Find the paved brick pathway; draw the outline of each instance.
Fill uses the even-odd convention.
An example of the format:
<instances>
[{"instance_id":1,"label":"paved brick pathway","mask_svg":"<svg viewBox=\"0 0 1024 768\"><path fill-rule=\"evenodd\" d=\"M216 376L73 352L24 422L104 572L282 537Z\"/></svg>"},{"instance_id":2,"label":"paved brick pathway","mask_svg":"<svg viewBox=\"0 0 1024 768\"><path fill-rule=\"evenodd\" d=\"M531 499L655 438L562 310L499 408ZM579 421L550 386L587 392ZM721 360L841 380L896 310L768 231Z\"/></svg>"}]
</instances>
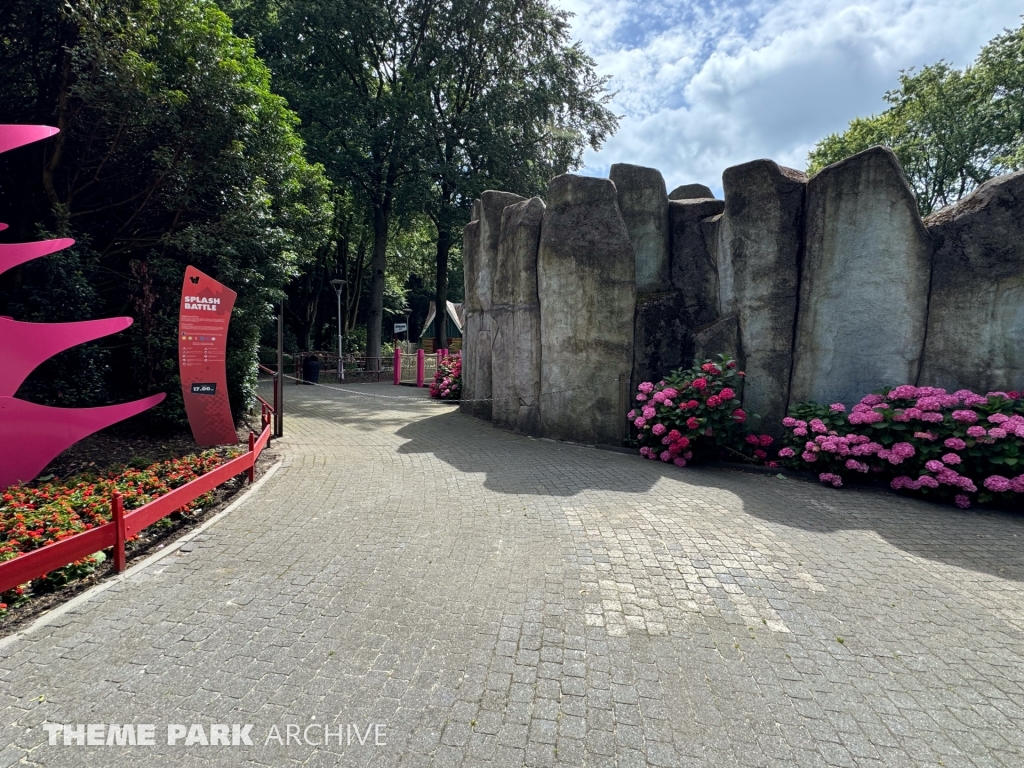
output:
<instances>
[{"instance_id":1,"label":"paved brick pathway","mask_svg":"<svg viewBox=\"0 0 1024 768\"><path fill-rule=\"evenodd\" d=\"M272 479L194 543L0 651L0 762L53 766L521 766L1021 766L1024 762L1024 518L971 514L898 497L730 472L676 468L603 451L513 436L422 398L422 391L363 384L360 389L407 398L380 400L289 386L285 463ZM48 746L45 723L156 724L155 747ZM252 724L253 747L166 745L168 724ZM267 735L299 725L310 742L322 741L322 724L358 726L366 744L342 728L344 745L279 744ZM375 722L385 746L374 746L365 729Z\"/></svg>"}]
</instances>

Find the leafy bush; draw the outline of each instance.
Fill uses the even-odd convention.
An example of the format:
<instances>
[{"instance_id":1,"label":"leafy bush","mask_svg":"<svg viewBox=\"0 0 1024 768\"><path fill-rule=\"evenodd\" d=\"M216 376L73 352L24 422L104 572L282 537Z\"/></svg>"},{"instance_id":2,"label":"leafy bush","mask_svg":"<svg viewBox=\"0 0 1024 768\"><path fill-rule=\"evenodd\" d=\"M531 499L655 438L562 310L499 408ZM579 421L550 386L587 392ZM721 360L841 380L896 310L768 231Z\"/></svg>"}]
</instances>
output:
<instances>
[{"instance_id":1,"label":"leafy bush","mask_svg":"<svg viewBox=\"0 0 1024 768\"><path fill-rule=\"evenodd\" d=\"M675 371L659 383L644 382L639 385L636 397L639 407L627 415L637 430L641 456L684 466L695 458L737 458L763 460L768 456L765 450L773 441L769 435L745 435L743 427L748 415L740 408L740 393L745 373L736 369L736 361L719 354L717 363L707 360L691 369Z\"/></svg>"},{"instance_id":2,"label":"leafy bush","mask_svg":"<svg viewBox=\"0 0 1024 768\"><path fill-rule=\"evenodd\" d=\"M786 466L818 472L820 480L838 487L851 475L865 475L889 481L894 490L913 490L932 497L952 498L959 507L968 508L974 500L981 502L1020 499L1024 489L1024 403L1017 392L990 392L983 396L964 389L948 395L945 389L904 385L867 395L847 414L845 406L838 403L827 406L809 402L792 407L783 424L788 431L779 458Z\"/></svg>"},{"instance_id":3,"label":"leafy bush","mask_svg":"<svg viewBox=\"0 0 1024 768\"><path fill-rule=\"evenodd\" d=\"M449 355L442 356L429 389L431 397L444 400L460 400L462 387L462 360L461 355Z\"/></svg>"}]
</instances>

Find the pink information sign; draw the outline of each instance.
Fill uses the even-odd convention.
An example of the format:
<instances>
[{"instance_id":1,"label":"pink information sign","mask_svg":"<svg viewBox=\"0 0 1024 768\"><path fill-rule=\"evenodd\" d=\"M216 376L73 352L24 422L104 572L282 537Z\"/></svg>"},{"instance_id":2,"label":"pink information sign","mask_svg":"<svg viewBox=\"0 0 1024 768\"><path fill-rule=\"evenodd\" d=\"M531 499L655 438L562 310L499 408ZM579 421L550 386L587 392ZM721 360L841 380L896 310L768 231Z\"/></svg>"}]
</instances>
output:
<instances>
[{"instance_id":1,"label":"pink information sign","mask_svg":"<svg viewBox=\"0 0 1024 768\"><path fill-rule=\"evenodd\" d=\"M237 293L190 265L186 270L179 309L179 366L183 397L191 428L197 444L203 447L238 443L227 392L226 365L227 331Z\"/></svg>"}]
</instances>

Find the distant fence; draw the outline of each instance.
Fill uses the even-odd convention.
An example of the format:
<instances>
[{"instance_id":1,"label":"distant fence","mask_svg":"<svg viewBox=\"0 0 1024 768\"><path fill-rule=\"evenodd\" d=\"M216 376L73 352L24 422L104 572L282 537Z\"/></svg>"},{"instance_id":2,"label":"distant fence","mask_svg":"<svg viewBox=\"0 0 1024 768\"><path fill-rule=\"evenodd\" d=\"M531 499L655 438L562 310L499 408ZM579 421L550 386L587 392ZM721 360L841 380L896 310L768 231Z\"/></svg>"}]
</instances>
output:
<instances>
[{"instance_id":1,"label":"distant fence","mask_svg":"<svg viewBox=\"0 0 1024 768\"><path fill-rule=\"evenodd\" d=\"M421 349L413 354L405 354L399 349L395 349L392 367L393 371L393 384L398 385L402 384L420 387L426 386L428 382L432 381L439 367L441 359L451 351L446 349L433 353L427 353Z\"/></svg>"},{"instance_id":2,"label":"distant fence","mask_svg":"<svg viewBox=\"0 0 1024 768\"><path fill-rule=\"evenodd\" d=\"M0 563L0 594L101 551L113 548L113 563L117 572L123 572L126 567L125 543L128 539L154 523L181 509L204 494L245 472L250 483L254 481L256 461L271 439L274 406L258 397L261 407L261 432L258 437L250 431L248 451L205 474L130 512L124 511L121 493L114 491L111 500L112 520L108 523L19 555L13 559Z\"/></svg>"}]
</instances>

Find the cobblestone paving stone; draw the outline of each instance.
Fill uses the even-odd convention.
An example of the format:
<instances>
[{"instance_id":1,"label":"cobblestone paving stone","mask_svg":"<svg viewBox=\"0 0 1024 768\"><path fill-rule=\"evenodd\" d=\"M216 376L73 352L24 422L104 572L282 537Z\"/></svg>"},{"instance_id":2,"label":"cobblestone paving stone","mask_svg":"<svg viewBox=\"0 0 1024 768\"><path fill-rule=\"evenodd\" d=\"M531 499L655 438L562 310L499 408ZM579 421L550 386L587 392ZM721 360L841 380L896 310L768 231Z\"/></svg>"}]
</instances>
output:
<instances>
[{"instance_id":1,"label":"cobblestone paving stone","mask_svg":"<svg viewBox=\"0 0 1024 768\"><path fill-rule=\"evenodd\" d=\"M403 388L404 400L381 400L309 387L288 387L284 466L237 510L181 550L5 648L0 659L0 763L58 766L769 766L1022 766L1024 760L1024 519L1007 515L979 515L891 495L718 470L681 469L611 452L510 435ZM44 723L157 723L158 747L48 746ZM263 744L272 725L385 724L384 745ZM253 747L162 746L167 723L253 723ZM397 387L362 384L364 390L393 395Z\"/></svg>"}]
</instances>

